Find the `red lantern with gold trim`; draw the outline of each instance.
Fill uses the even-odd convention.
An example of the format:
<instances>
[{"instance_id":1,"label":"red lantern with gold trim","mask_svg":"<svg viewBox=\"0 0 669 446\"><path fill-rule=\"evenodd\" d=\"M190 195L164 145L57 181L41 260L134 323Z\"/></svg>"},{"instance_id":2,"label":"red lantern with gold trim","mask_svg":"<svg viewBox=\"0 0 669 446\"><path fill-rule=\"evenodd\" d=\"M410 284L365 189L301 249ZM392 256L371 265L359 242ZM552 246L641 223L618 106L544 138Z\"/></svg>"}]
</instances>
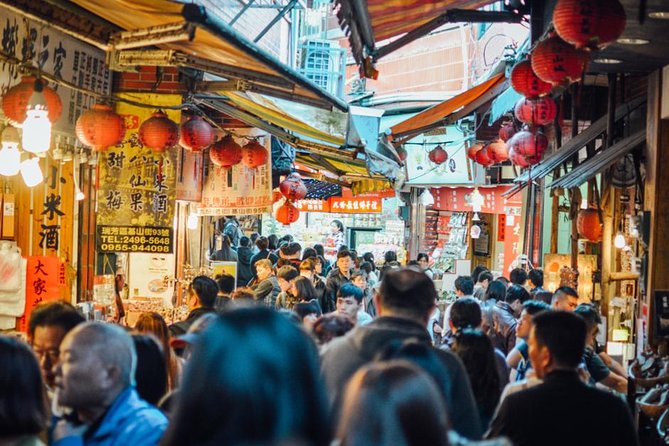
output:
<instances>
[{"instance_id":1,"label":"red lantern with gold trim","mask_svg":"<svg viewBox=\"0 0 669 446\"><path fill-rule=\"evenodd\" d=\"M2 98L2 107L5 115L13 125L20 127L26 119L26 114L28 106L35 90L36 76L23 76L21 82L8 90ZM42 93L46 102L48 117L51 123L55 123L62 114L62 102L57 92L44 84Z\"/></svg>"},{"instance_id":2,"label":"red lantern with gold trim","mask_svg":"<svg viewBox=\"0 0 669 446\"><path fill-rule=\"evenodd\" d=\"M288 225L298 220L300 212L291 202L287 201L277 209L276 216L276 220L284 225Z\"/></svg>"},{"instance_id":3,"label":"red lantern with gold trim","mask_svg":"<svg viewBox=\"0 0 669 446\"><path fill-rule=\"evenodd\" d=\"M475 159L477 163L481 164L485 167L489 167L490 165L494 164L494 160L491 155L489 145L487 145L477 152Z\"/></svg>"},{"instance_id":4,"label":"red lantern with gold trim","mask_svg":"<svg viewBox=\"0 0 669 446\"><path fill-rule=\"evenodd\" d=\"M467 157L473 161L476 161L476 154L484 148L483 144L477 143L468 148L467 153Z\"/></svg>"},{"instance_id":5,"label":"red lantern with gold trim","mask_svg":"<svg viewBox=\"0 0 669 446\"><path fill-rule=\"evenodd\" d=\"M292 201L297 201L305 198L308 192L307 188L301 178L298 174L291 174L284 179L279 185L279 189L281 193L287 200Z\"/></svg>"},{"instance_id":6,"label":"red lantern with gold trim","mask_svg":"<svg viewBox=\"0 0 669 446\"><path fill-rule=\"evenodd\" d=\"M263 165L266 163L269 155L267 149L261 144L255 140L251 140L246 144L242 147L241 152L242 156L241 163L250 168L254 169Z\"/></svg>"},{"instance_id":7,"label":"red lantern with gold trim","mask_svg":"<svg viewBox=\"0 0 669 446\"><path fill-rule=\"evenodd\" d=\"M538 98L522 98L518 100L515 106L514 112L517 119L522 122L531 125L545 125L553 122L557 114L557 106L554 100L549 97L542 97Z\"/></svg>"},{"instance_id":8,"label":"red lantern with gold trim","mask_svg":"<svg viewBox=\"0 0 669 446\"><path fill-rule=\"evenodd\" d=\"M210 147L209 154L211 160L216 166L228 168L240 163L242 158L242 148L234 139L231 135L227 135Z\"/></svg>"},{"instance_id":9,"label":"red lantern with gold trim","mask_svg":"<svg viewBox=\"0 0 669 446\"><path fill-rule=\"evenodd\" d=\"M158 153L163 152L176 145L179 140L179 127L174 121L170 120L164 112L160 110L152 114L152 117L142 123L138 131L140 141L144 146L149 148Z\"/></svg>"},{"instance_id":10,"label":"red lantern with gold trim","mask_svg":"<svg viewBox=\"0 0 669 446\"><path fill-rule=\"evenodd\" d=\"M448 158L448 154L439 144L429 152L428 156L429 160L435 164L440 165L444 163Z\"/></svg>"},{"instance_id":11,"label":"red lantern with gold trim","mask_svg":"<svg viewBox=\"0 0 669 446\"><path fill-rule=\"evenodd\" d=\"M185 122L181 124L179 144L185 149L194 152L198 152L211 145L214 141L215 136L214 129L202 118L198 116L193 116Z\"/></svg>"},{"instance_id":12,"label":"red lantern with gold trim","mask_svg":"<svg viewBox=\"0 0 669 446\"><path fill-rule=\"evenodd\" d=\"M583 209L579 210L577 220L577 231L580 236L592 242L598 242L602 240L603 230L601 221L597 209L590 208L588 209Z\"/></svg>"},{"instance_id":13,"label":"red lantern with gold trim","mask_svg":"<svg viewBox=\"0 0 669 446\"><path fill-rule=\"evenodd\" d=\"M565 41L579 48L600 48L614 41L621 36L625 29L626 21L626 16L624 8L618 0L559 0L554 8L553 21L557 34Z\"/></svg>"},{"instance_id":14,"label":"red lantern with gold trim","mask_svg":"<svg viewBox=\"0 0 669 446\"><path fill-rule=\"evenodd\" d=\"M529 59L517 63L513 68L510 75L510 81L511 85L515 91L527 97L533 97L544 96L550 93L552 88L551 84L540 79L533 71L530 60Z\"/></svg>"},{"instance_id":15,"label":"red lantern with gold trim","mask_svg":"<svg viewBox=\"0 0 669 446\"><path fill-rule=\"evenodd\" d=\"M91 110L88 110L81 114L76 123L75 132L81 143L92 148L97 151L104 151L110 146L116 145L121 143L125 135L126 128L124 119L112 110L111 106L104 104L95 104Z\"/></svg>"},{"instance_id":16,"label":"red lantern with gold trim","mask_svg":"<svg viewBox=\"0 0 669 446\"><path fill-rule=\"evenodd\" d=\"M507 145L503 140L498 140L493 142L487 147L488 155L492 159L494 163L500 163L505 161L509 158Z\"/></svg>"},{"instance_id":17,"label":"red lantern with gold trim","mask_svg":"<svg viewBox=\"0 0 669 446\"><path fill-rule=\"evenodd\" d=\"M538 43L531 55L531 64L535 74L542 80L553 85L565 84L569 84L580 80L586 67L589 56L587 52L576 48L556 36L555 36Z\"/></svg>"}]
</instances>

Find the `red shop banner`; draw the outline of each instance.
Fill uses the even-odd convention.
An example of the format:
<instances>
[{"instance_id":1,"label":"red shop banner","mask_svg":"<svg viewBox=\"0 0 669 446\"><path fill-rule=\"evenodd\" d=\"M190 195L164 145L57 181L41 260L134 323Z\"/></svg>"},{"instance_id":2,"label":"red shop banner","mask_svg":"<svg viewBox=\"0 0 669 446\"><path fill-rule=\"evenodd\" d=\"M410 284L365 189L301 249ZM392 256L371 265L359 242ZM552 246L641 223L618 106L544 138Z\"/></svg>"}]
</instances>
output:
<instances>
[{"instance_id":1,"label":"red shop banner","mask_svg":"<svg viewBox=\"0 0 669 446\"><path fill-rule=\"evenodd\" d=\"M19 320L19 331L27 331L27 324L31 313L35 306L44 301L56 300L60 299L61 287L65 286L65 274L64 265L57 256L29 256L27 259L26 282L26 302L24 315Z\"/></svg>"},{"instance_id":2,"label":"red shop banner","mask_svg":"<svg viewBox=\"0 0 669 446\"><path fill-rule=\"evenodd\" d=\"M504 197L502 194L509 190L511 186L497 186L493 187L479 187L479 191L484 198L484 202L482 206L481 212L493 214L509 214L514 215L522 206L522 194L516 194L510 197ZM471 198L475 188L463 187L458 187L454 188L446 187L440 188L432 188L431 191L435 201L432 208L438 210L461 212L465 212L472 211Z\"/></svg>"},{"instance_id":3,"label":"red shop banner","mask_svg":"<svg viewBox=\"0 0 669 446\"><path fill-rule=\"evenodd\" d=\"M356 214L377 213L381 213L382 209L382 198L359 195L355 197L331 197L327 200L313 199L300 200L296 202L296 206L300 211L309 212L344 213Z\"/></svg>"}]
</instances>

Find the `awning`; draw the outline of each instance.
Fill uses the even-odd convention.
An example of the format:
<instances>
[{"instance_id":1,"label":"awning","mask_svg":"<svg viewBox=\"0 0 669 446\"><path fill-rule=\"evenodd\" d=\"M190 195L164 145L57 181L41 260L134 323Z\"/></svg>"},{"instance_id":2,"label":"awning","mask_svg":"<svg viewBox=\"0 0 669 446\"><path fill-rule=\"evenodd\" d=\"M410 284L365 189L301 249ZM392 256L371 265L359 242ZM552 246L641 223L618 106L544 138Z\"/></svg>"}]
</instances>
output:
<instances>
[{"instance_id":1,"label":"awning","mask_svg":"<svg viewBox=\"0 0 669 446\"><path fill-rule=\"evenodd\" d=\"M552 182L550 188L571 188L579 186L601 172L624 156L635 148L644 143L646 139L646 131L642 130L632 135L623 139L610 147L599 151L596 155L590 158L565 175Z\"/></svg>"},{"instance_id":2,"label":"awning","mask_svg":"<svg viewBox=\"0 0 669 446\"><path fill-rule=\"evenodd\" d=\"M347 104L324 90L237 32L221 18L209 13L203 6L194 4L182 4L167 0L71 0L76 4L127 31L135 31L186 22L198 26L194 38L166 35L152 44L166 51L116 50L111 47L115 64L123 60L130 64L134 61L135 65L171 65L190 66L230 79L243 79L253 84L263 93L296 101L300 101L324 108L347 110ZM147 44L140 43L133 48L141 48ZM153 63L143 62L150 57Z\"/></svg>"},{"instance_id":3,"label":"awning","mask_svg":"<svg viewBox=\"0 0 669 446\"><path fill-rule=\"evenodd\" d=\"M440 126L446 125L472 113L481 106L494 98L508 87L508 83L503 73L500 73L480 84L452 98L434 106L408 119L393 126L391 130L394 141L414 136Z\"/></svg>"}]
</instances>

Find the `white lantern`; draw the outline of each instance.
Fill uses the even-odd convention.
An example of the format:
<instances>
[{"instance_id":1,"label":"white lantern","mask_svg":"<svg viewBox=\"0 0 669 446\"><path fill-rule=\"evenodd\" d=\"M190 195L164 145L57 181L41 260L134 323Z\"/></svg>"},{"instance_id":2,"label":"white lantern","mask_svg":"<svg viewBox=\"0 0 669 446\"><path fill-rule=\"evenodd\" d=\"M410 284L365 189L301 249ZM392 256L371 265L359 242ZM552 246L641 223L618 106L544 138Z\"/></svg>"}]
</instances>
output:
<instances>
[{"instance_id":1,"label":"white lantern","mask_svg":"<svg viewBox=\"0 0 669 446\"><path fill-rule=\"evenodd\" d=\"M20 171L26 186L33 187L41 183L44 179L42 171L40 167L38 158L30 158L23 161L20 166Z\"/></svg>"},{"instance_id":2,"label":"white lantern","mask_svg":"<svg viewBox=\"0 0 669 446\"><path fill-rule=\"evenodd\" d=\"M197 229L199 222L198 216L194 213L190 213L187 220L187 227L188 229L193 230Z\"/></svg>"},{"instance_id":3,"label":"white lantern","mask_svg":"<svg viewBox=\"0 0 669 446\"><path fill-rule=\"evenodd\" d=\"M40 106L36 106L36 108L27 110L27 117L22 126L22 145L24 150L36 154L40 154L49 150L51 139L51 123L48 118L48 113L45 107Z\"/></svg>"},{"instance_id":4,"label":"white lantern","mask_svg":"<svg viewBox=\"0 0 669 446\"><path fill-rule=\"evenodd\" d=\"M6 176L12 176L19 173L20 163L20 153L18 148L19 140L17 131L12 127L7 127L2 134L2 147L0 150L0 174Z\"/></svg>"}]
</instances>

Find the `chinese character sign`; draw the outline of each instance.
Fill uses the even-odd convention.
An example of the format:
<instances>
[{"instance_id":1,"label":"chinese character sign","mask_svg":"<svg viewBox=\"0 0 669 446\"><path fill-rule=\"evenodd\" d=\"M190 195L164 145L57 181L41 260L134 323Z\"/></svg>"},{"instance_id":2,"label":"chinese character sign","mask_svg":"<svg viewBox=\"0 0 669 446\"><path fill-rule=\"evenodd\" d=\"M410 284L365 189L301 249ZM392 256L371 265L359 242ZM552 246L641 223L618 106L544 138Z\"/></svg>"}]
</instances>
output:
<instances>
[{"instance_id":1,"label":"chinese character sign","mask_svg":"<svg viewBox=\"0 0 669 446\"><path fill-rule=\"evenodd\" d=\"M339 197L330 197L328 200L331 212L336 213L382 213L382 199L379 197L373 197L357 196L349 198Z\"/></svg>"},{"instance_id":2,"label":"chinese character sign","mask_svg":"<svg viewBox=\"0 0 669 446\"><path fill-rule=\"evenodd\" d=\"M62 280L60 272L61 268L61 262L58 257L52 256L30 256L27 260L26 283L26 303L24 315L19 320L19 330L25 331L31 313L35 306L44 301L56 300L60 298L60 288L65 285Z\"/></svg>"},{"instance_id":3,"label":"chinese character sign","mask_svg":"<svg viewBox=\"0 0 669 446\"><path fill-rule=\"evenodd\" d=\"M209 163L209 173L205 181L201 202L197 212L201 215L251 215L271 212L272 202L271 169L271 157L268 156L267 163L252 170L240 163L230 168L217 167ZM258 136L258 140L271 154L270 136L266 134L260 134L256 129L256 133L248 136ZM247 141L240 139L238 143L243 146Z\"/></svg>"}]
</instances>

